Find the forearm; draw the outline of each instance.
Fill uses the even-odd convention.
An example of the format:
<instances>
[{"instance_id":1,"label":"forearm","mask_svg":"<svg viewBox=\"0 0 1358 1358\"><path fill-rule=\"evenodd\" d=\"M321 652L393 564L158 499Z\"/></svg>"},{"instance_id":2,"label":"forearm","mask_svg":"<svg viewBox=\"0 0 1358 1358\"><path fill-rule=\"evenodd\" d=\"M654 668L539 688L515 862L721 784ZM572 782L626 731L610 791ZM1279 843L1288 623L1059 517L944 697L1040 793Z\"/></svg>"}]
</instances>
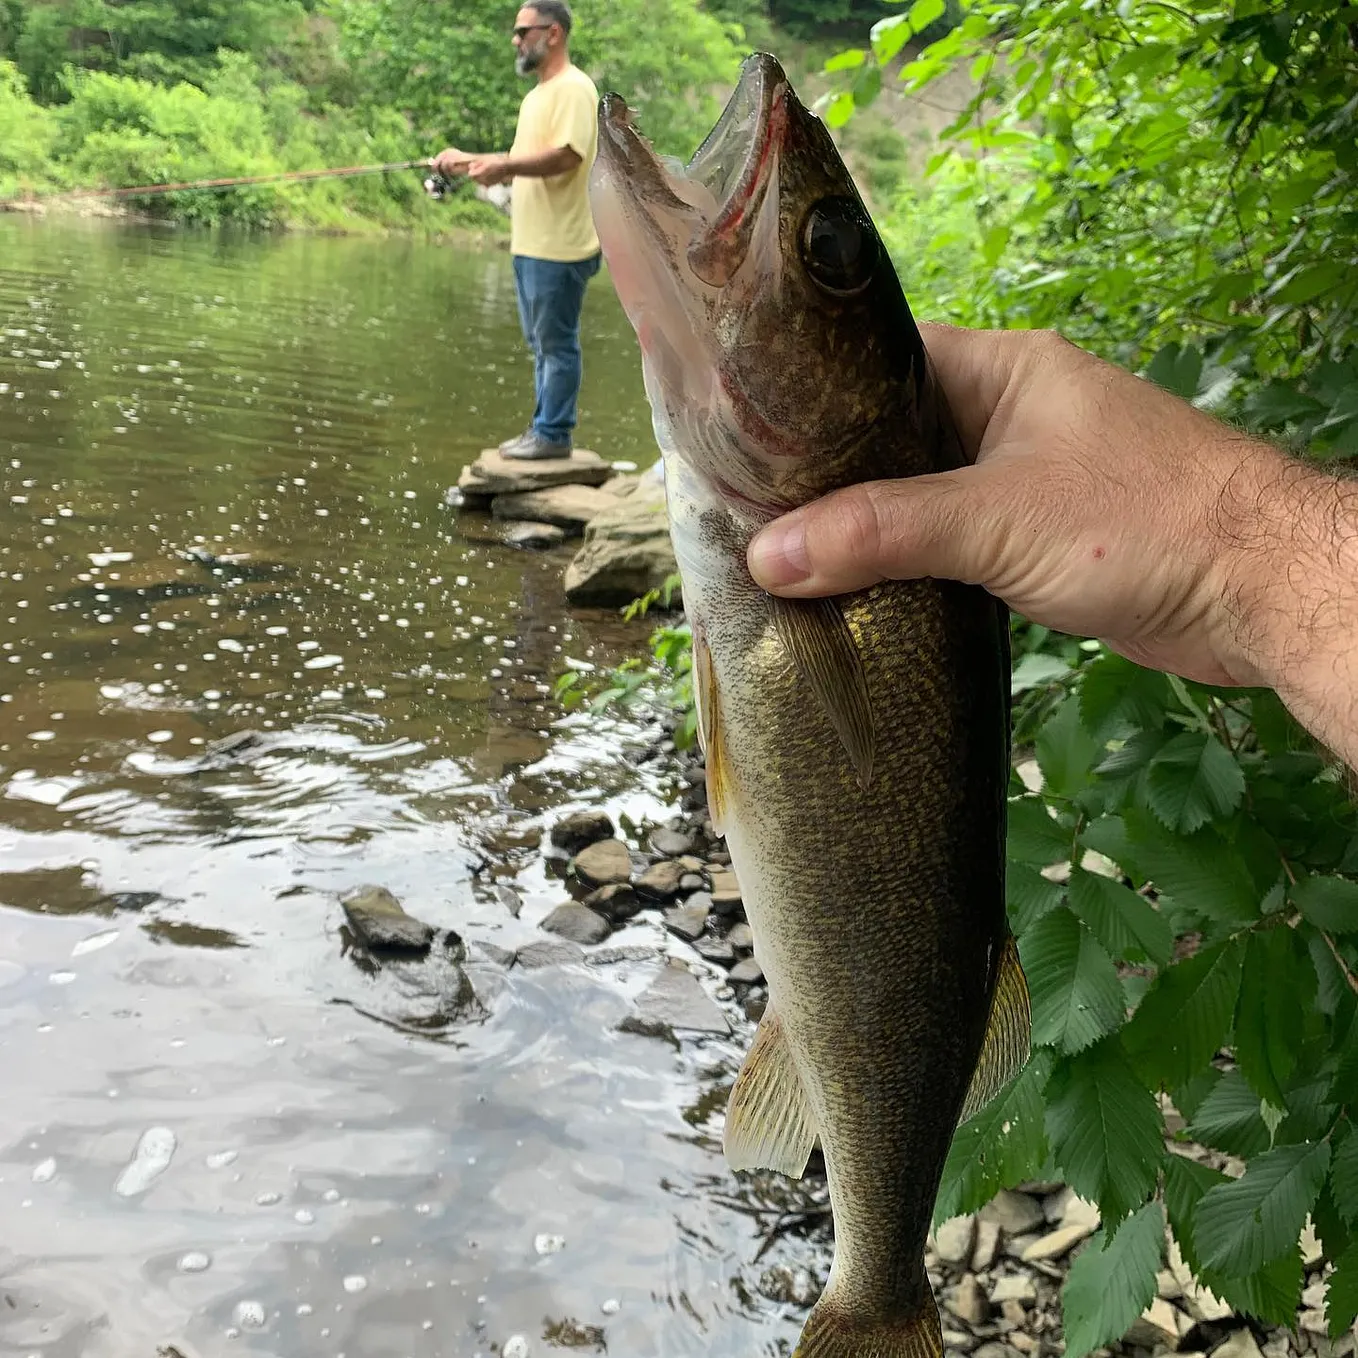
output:
<instances>
[{"instance_id":1,"label":"forearm","mask_svg":"<svg viewBox=\"0 0 1358 1358\"><path fill-rule=\"evenodd\" d=\"M1273 687L1299 721L1352 767L1358 768L1358 481L1339 477L1258 446L1223 495L1220 530L1231 547L1224 603L1241 678Z\"/></svg>"},{"instance_id":2,"label":"forearm","mask_svg":"<svg viewBox=\"0 0 1358 1358\"><path fill-rule=\"evenodd\" d=\"M559 147L547 151L518 155L506 156L506 166L513 177L543 178L565 173L581 163L581 157L569 147Z\"/></svg>"}]
</instances>

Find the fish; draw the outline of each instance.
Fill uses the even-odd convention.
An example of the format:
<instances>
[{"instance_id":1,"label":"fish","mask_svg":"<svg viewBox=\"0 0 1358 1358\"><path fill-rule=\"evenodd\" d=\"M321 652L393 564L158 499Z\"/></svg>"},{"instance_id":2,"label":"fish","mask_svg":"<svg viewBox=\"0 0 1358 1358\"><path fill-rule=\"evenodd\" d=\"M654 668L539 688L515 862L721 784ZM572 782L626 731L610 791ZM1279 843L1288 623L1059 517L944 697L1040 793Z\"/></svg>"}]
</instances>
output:
<instances>
[{"instance_id":1,"label":"fish","mask_svg":"<svg viewBox=\"0 0 1358 1358\"><path fill-rule=\"evenodd\" d=\"M884 583L836 599L788 600L762 592L745 566L752 534L780 514L836 489L861 482L957 469L967 460L955 423L886 249L824 123L800 103L776 58L761 52L748 58L722 116L687 164L657 156L620 95L603 97L589 199L610 276L640 344L644 382L665 472L667 512L691 631L694 691L713 825L727 839L770 999L729 1097L722 1140L730 1167L801 1176L817 1143L823 1152L836 1240L827 1282L802 1331L795 1358L940 1358L939 1314L924 1267L924 1248L954 1128L996 1094L1027 1061L1029 995L1004 907L1004 845L1010 738L1008 620L1003 604L976 586L936 579Z\"/></svg>"}]
</instances>

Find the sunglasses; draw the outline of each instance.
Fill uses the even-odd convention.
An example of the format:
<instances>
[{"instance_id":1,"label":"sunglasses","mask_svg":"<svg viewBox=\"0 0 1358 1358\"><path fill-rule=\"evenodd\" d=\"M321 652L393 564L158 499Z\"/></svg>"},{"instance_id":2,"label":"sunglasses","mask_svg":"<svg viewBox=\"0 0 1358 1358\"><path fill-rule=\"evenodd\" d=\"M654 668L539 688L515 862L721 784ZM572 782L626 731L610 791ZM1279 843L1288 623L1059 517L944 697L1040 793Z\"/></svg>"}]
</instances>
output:
<instances>
[{"instance_id":1,"label":"sunglasses","mask_svg":"<svg viewBox=\"0 0 1358 1358\"><path fill-rule=\"evenodd\" d=\"M547 30L555 25L550 24L536 24L532 25L518 26L512 29L512 37L521 41L531 32L539 30Z\"/></svg>"}]
</instances>

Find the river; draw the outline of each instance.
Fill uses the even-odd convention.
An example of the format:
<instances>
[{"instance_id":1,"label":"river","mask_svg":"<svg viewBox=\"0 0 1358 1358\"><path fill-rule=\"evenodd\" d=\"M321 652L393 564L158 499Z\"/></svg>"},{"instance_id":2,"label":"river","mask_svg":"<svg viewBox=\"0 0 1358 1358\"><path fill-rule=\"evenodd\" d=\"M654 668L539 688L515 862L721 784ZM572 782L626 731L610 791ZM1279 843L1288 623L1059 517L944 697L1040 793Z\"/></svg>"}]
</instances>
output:
<instances>
[{"instance_id":1,"label":"river","mask_svg":"<svg viewBox=\"0 0 1358 1358\"><path fill-rule=\"evenodd\" d=\"M565 605L559 579L570 548L530 555L499 546L486 520L446 509L442 493L480 448L522 428L531 373L517 330L509 256L493 247L312 237L228 238L158 228L0 218L0 1354L5 1358L198 1358L235 1353L304 1358L472 1358L574 1349L629 1358L787 1354L803 1313L758 1291L763 1269L809 1262L794 1237L760 1253L774 1219L720 1159L720 1109L748 1034L672 1042L618 1030L658 963L507 969L486 959L530 941L563 892L536 840L563 811L599 806L636 824L667 819L675 794L662 769L626 757L647 739L640 724L561 713L549 686L567 664L609 665L643 646L646 626ZM415 915L468 941L477 1011L452 1010L429 978L357 965L337 897L362 882L387 886ZM641 467L655 459L634 340L605 277L587 298L581 443ZM670 948L654 918L642 918L613 941ZM154 1178L127 1177L139 1144ZM214 744L246 730L255 735L234 754Z\"/></svg>"}]
</instances>

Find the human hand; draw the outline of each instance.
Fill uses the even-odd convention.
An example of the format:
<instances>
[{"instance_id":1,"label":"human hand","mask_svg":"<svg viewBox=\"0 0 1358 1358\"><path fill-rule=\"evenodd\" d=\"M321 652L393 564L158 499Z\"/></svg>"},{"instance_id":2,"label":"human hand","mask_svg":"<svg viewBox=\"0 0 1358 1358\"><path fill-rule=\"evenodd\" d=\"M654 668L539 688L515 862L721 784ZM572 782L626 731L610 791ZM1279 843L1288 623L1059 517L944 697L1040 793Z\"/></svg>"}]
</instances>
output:
<instances>
[{"instance_id":1,"label":"human hand","mask_svg":"<svg viewBox=\"0 0 1358 1358\"><path fill-rule=\"evenodd\" d=\"M513 178L513 172L510 167L510 157L505 154L494 154L474 158L469 162L466 172L473 181L483 187L491 187L502 183Z\"/></svg>"},{"instance_id":2,"label":"human hand","mask_svg":"<svg viewBox=\"0 0 1358 1358\"><path fill-rule=\"evenodd\" d=\"M1277 589L1293 534L1283 524L1280 508L1296 475L1319 476L1149 383L1045 332L976 332L930 324L921 331L974 465L953 472L852 486L783 517L757 535L748 552L755 581L776 594L804 596L844 593L885 579L933 576L980 584L1033 621L1076 635L1096 636L1136 662L1213 684L1273 683L1279 639L1264 635L1268 617L1284 606Z\"/></svg>"},{"instance_id":3,"label":"human hand","mask_svg":"<svg viewBox=\"0 0 1358 1358\"><path fill-rule=\"evenodd\" d=\"M447 179L464 174L473 160L473 156L454 147L447 147L429 161L430 167Z\"/></svg>"}]
</instances>

